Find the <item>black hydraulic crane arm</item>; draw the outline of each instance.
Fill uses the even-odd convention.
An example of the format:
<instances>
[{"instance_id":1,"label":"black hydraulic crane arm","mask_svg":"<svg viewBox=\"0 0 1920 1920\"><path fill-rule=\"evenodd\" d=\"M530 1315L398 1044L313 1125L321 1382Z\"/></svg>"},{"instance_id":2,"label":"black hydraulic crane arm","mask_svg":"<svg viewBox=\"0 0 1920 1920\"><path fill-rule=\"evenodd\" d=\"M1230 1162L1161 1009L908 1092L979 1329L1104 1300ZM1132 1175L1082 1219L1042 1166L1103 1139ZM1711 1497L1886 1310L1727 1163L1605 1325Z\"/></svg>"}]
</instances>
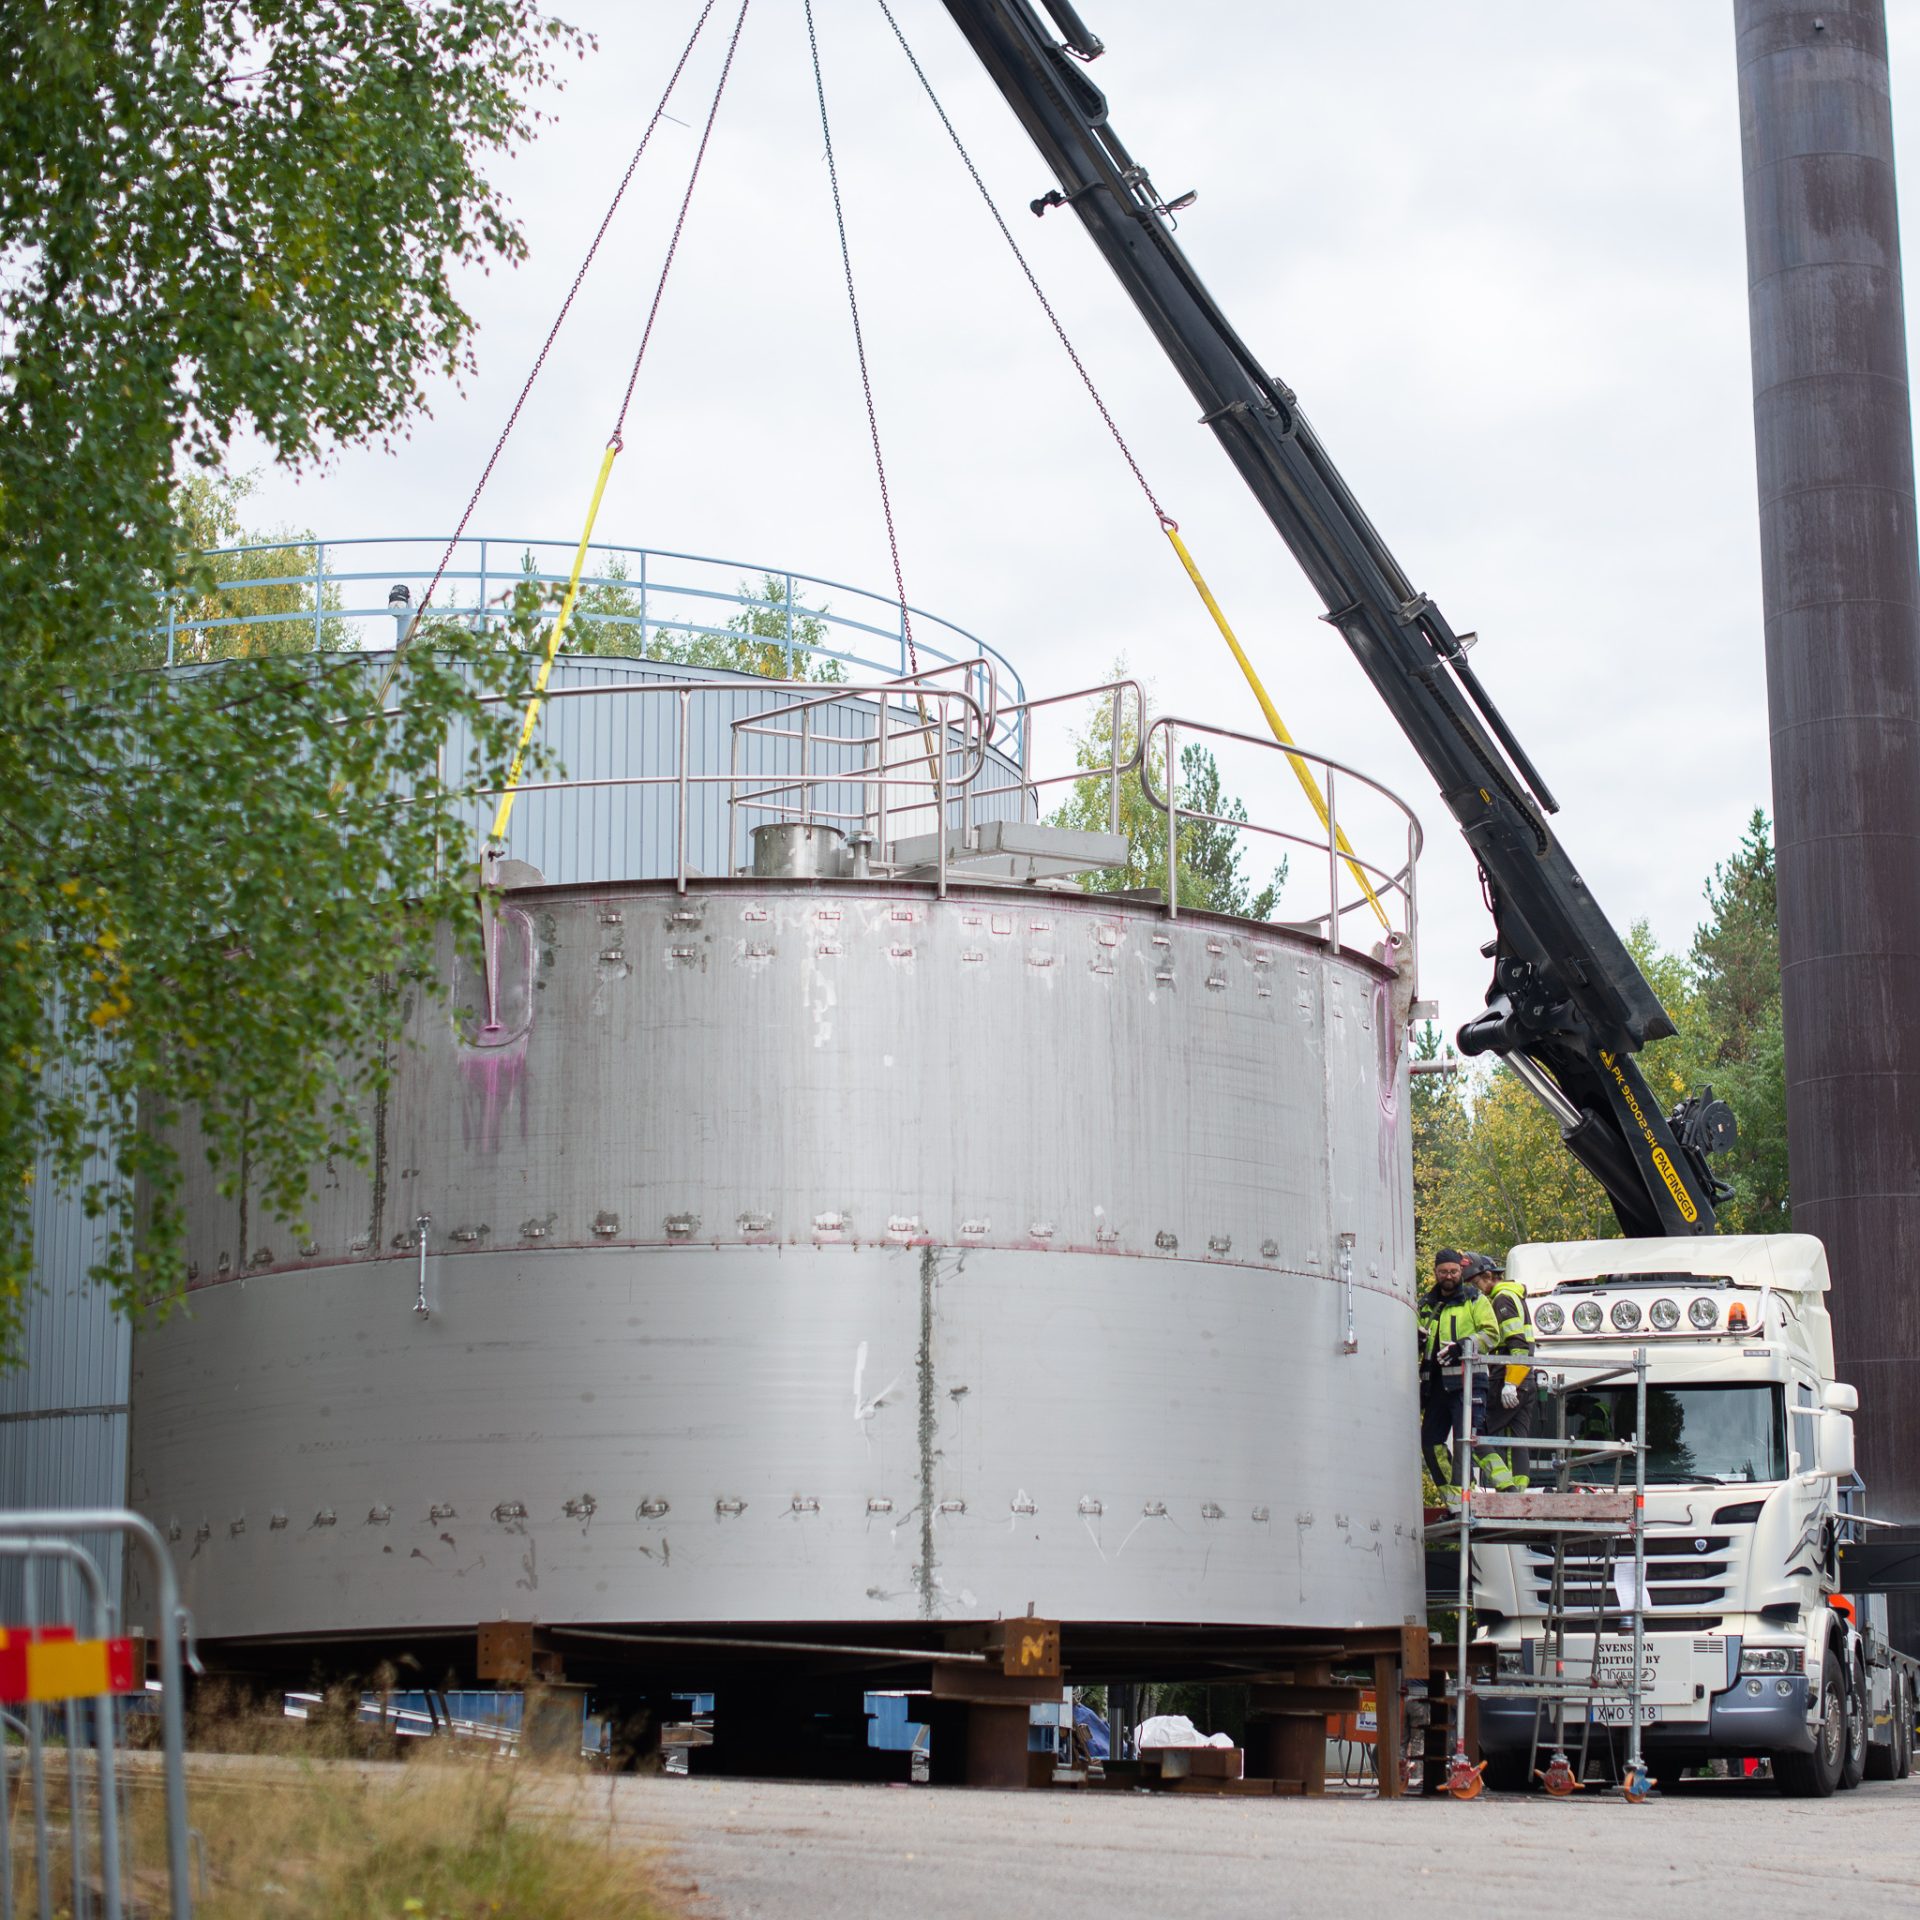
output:
<instances>
[{"instance_id":1,"label":"black hydraulic crane arm","mask_svg":"<svg viewBox=\"0 0 1920 1920\"><path fill-rule=\"evenodd\" d=\"M1344 482L1287 387L1264 369L1217 306L1174 239L1168 208L1108 124L1106 101L1084 69L1102 50L1067 0L1044 0L1052 32L1027 0L943 0L948 11L1056 175L1059 184L1033 207L1071 206L1201 407L1201 414L1325 603L1327 613L1432 775L1479 862L1495 917L1494 974L1484 1011L1459 1031L1462 1052L1499 1054L1556 1115L1567 1147L1600 1182L1628 1235L1706 1234L1728 1189L1712 1174L1707 1155L1733 1138L1732 1115L1707 1092L1664 1114L1633 1059L1641 1046L1675 1031L1666 1012L1546 822L1557 805L1470 666L1463 643L1432 600L1414 588Z\"/></svg>"}]
</instances>

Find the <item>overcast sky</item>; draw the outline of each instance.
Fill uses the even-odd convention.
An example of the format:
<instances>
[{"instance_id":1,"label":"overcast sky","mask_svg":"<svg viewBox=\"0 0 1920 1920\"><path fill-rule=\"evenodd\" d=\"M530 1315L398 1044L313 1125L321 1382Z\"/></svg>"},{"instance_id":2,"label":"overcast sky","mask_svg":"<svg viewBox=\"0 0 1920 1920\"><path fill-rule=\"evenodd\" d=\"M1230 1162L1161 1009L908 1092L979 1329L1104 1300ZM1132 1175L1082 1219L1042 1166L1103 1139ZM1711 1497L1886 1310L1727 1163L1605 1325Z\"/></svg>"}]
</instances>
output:
<instances>
[{"instance_id":1,"label":"overcast sky","mask_svg":"<svg viewBox=\"0 0 1920 1920\"><path fill-rule=\"evenodd\" d=\"M1084 1L1116 129L1165 194L1199 190L1179 237L1244 337L1300 400L1414 583L1482 641L1475 663L1563 803L1560 832L1606 911L1683 946L1700 914L1702 881L1769 796L1737 110L1729 0L1344 0ZM1260 717L869 0L817 0L823 57L910 597L998 645L1037 694L1093 683L1122 655L1167 709L1255 731ZM756 0L598 530L604 539L729 557L887 589L891 574L868 453L799 0ZM1110 403L1301 740L1380 774L1424 820L1422 983L1451 1029L1479 1009L1489 925L1467 853L1430 784L1073 217L1025 212L1051 180L935 0L895 0L899 17ZM571 0L559 10L599 36L539 144L499 170L533 247L529 264L470 283L480 370L393 454L347 452L317 475L265 474L254 514L335 537L450 529L697 11L697 0ZM575 538L734 11L724 0L663 128L474 524L481 532ZM1920 6L1893 9L1896 128L1906 153L1920 66ZM1260 815L1273 771L1230 761L1226 773Z\"/></svg>"}]
</instances>

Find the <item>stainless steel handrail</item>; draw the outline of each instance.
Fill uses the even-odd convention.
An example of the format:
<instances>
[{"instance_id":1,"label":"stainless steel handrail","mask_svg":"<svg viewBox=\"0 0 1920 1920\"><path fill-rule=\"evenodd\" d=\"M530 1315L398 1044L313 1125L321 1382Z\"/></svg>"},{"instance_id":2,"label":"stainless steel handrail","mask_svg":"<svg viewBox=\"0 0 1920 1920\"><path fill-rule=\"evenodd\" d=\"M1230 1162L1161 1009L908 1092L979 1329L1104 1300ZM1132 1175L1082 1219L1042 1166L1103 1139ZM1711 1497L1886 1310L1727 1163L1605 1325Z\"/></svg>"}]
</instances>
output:
<instances>
[{"instance_id":1,"label":"stainless steel handrail","mask_svg":"<svg viewBox=\"0 0 1920 1920\"><path fill-rule=\"evenodd\" d=\"M882 737L812 735L809 729L774 729L760 737L801 740L801 766L794 774L742 773L737 765L740 728L750 721L798 712L807 717L817 706L876 700L883 719L889 699L900 691L900 682L836 683L824 694L815 682L766 681L764 687L775 692L803 692L808 696L768 715L747 716L732 725L733 762L725 772L694 773L689 764L691 700L735 695L738 681L651 681L550 689L545 699L580 698L599 693L627 696L675 697L676 735L673 770L658 773L516 782L517 794L672 786L677 792L675 876L676 890L685 892L688 882L689 789L720 785L728 788L727 867L734 867L741 807L785 818L863 821L871 816L813 804L814 788L881 785L883 800L878 816L883 830L890 813L883 803L885 784L916 784L905 768L935 762L925 783L928 797L917 804L944 809L956 791L965 793L988 763L987 714L979 701L960 688L909 685L915 702L937 704L940 716L932 724L946 746L919 750L910 762L812 771L808 762L813 744L849 749L869 747ZM474 785L459 789L462 799L496 798L506 787ZM771 794L799 792L799 810L771 802ZM487 695L479 705L519 705L518 696ZM943 834L939 878L944 891L946 863ZM483 862L489 846L483 828L479 851ZM739 792L743 779L767 784Z\"/></svg>"},{"instance_id":2,"label":"stainless steel handrail","mask_svg":"<svg viewBox=\"0 0 1920 1920\"><path fill-rule=\"evenodd\" d=\"M1343 866L1371 877L1375 897L1399 897L1405 908L1404 933L1410 942L1417 936L1416 870L1424 839L1418 819L1406 802L1381 782L1346 763L1297 744L1283 745L1268 737L1165 714L1153 720L1145 731L1140 771L1141 787L1150 805L1169 818L1166 907L1170 918L1178 915L1178 839L1181 820L1203 821L1236 830L1258 832L1328 857L1328 905L1326 914L1296 925L1314 926L1324 917L1326 946L1334 953L1342 950L1341 923L1346 914L1367 904L1365 893L1342 905L1339 875ZM1311 763L1324 774L1327 814L1324 835L1318 839L1256 821L1229 818L1180 805L1177 796L1178 745L1181 732L1230 741ZM1352 778L1390 804L1406 821L1407 847L1405 865L1392 871L1340 844L1337 781ZM1168 794L1159 792L1153 778L1153 738L1164 735Z\"/></svg>"},{"instance_id":3,"label":"stainless steel handrail","mask_svg":"<svg viewBox=\"0 0 1920 1920\"><path fill-rule=\"evenodd\" d=\"M692 702L738 696L741 681L708 678L600 682L548 689L547 700L672 696L677 707L673 764L661 772L521 781L515 790L526 795L660 787L676 789L673 880L681 893L695 877L687 856L692 789L727 788L725 872L746 872L741 815L871 831L872 857L862 871L893 878L896 820L930 814L935 830L932 862L912 859L916 877L928 869L944 895L953 854L974 849L982 804L1018 793L1020 819L1038 818L1045 789L1105 781L1109 831L1120 832L1126 779L1135 776L1148 807L1169 819L1165 911L1179 914L1179 832L1188 820L1257 835L1322 856L1328 864L1325 913L1278 923L1341 950L1345 916L1366 905L1397 906L1402 928L1386 927L1391 940L1417 931L1417 865L1424 843L1419 820L1405 801L1375 777L1314 749L1175 715L1149 716L1143 687L1131 676L997 708L990 660L957 661L915 674L868 682L760 681L775 703L728 723L729 764L726 770L695 772L690 762ZM1322 772L1329 818L1319 835L1181 804L1177 776L1180 748L1187 734L1308 761ZM1107 763L1036 775L1031 765L1033 719L1041 710L1091 700L1109 702ZM1405 824L1405 855L1395 866L1340 842L1339 796L1346 779L1393 807ZM814 716L842 704L866 709L873 730L842 735L817 729ZM793 751L797 765L743 770L742 746L757 739ZM988 781L992 762L1005 762L992 737L1017 727L1023 747L1017 777ZM986 685L987 698L937 681L955 676ZM495 798L502 787L461 787L458 798ZM1363 882L1355 896L1343 899L1342 868ZM480 705L518 704L519 696L485 695ZM895 707L913 709L899 733L892 730ZM834 789L856 791L858 804L835 803ZM1157 780L1155 761L1161 754L1171 773Z\"/></svg>"},{"instance_id":4,"label":"stainless steel handrail","mask_svg":"<svg viewBox=\"0 0 1920 1920\"><path fill-rule=\"evenodd\" d=\"M732 722L730 772L737 777L769 781L765 774L739 775L742 747L755 739L799 742L800 773L730 795L730 814L749 805L778 819L871 824L881 866L892 860L890 825L896 816L918 813L961 796L963 844L972 821L970 795L993 747L997 683L991 662L983 657L905 675L860 695L874 700L875 731L870 735L842 736L817 734L811 725L814 712L837 703L836 694L812 691L807 698L739 717ZM815 805L813 789L820 784L861 786L864 800L858 813ZM985 706L965 689L932 686L930 682L956 671L973 679L982 668L988 681ZM858 755L857 762L814 775L811 771L815 748ZM896 702L916 708L918 720L894 734L891 717ZM962 702L957 742L950 708L955 698ZM901 801L890 797L895 786L920 796ZM775 797L799 793L798 808ZM945 813L940 820L943 885ZM896 742L906 749L900 759L888 757ZM927 717L930 699L940 707L937 719ZM956 751L963 756L958 770L950 764ZM800 727L778 724L799 717ZM737 835L729 823L729 849ZM924 766L928 776L923 784L917 770Z\"/></svg>"},{"instance_id":5,"label":"stainless steel handrail","mask_svg":"<svg viewBox=\"0 0 1920 1920\"><path fill-rule=\"evenodd\" d=\"M582 588L625 589L639 602L638 614L580 613L580 620L639 631L642 648L651 633L736 641L813 654L885 673L908 668L907 630L896 599L850 583L744 560L596 541ZM169 601L164 626L172 665L180 640L199 632L242 626L312 625L317 643L326 622L385 628L394 610L383 601L325 606L326 595L357 583L426 582L448 544L445 534L376 536L343 540L273 539L208 550L205 557L216 561L260 553L312 553L313 565L305 571L217 582L204 598L215 602L275 588L305 590L312 606L181 619L178 603ZM440 584L450 594L471 586L477 605L440 604L434 612L499 624L495 590L528 582L543 587L565 586L576 540L471 533L459 541ZM1018 689L1019 675L989 644L935 613L910 607L917 650L946 662L988 657ZM656 612L663 601L728 605L785 617L786 634L766 636ZM781 600L708 583L728 574L784 583ZM817 621L829 635L806 648L795 638L795 623ZM523 573L519 555L547 551L555 563ZM851 596L865 616L835 610L840 596ZM796 605L800 592L814 595L820 604ZM328 565L343 556L349 561L344 569Z\"/></svg>"},{"instance_id":6,"label":"stainless steel handrail","mask_svg":"<svg viewBox=\"0 0 1920 1920\"><path fill-rule=\"evenodd\" d=\"M1124 677L1069 692L1021 701L1007 710L1021 717L1021 780L1017 786L992 787L977 791L974 798L983 799L1018 790L1029 796L1038 817L1040 789L1105 776L1109 784L1109 831L1120 831L1120 778L1141 766L1146 734L1146 699L1139 680ZM1110 757L1106 768L1076 766L1066 772L1035 777L1031 770L1032 716L1045 708L1104 697L1109 697ZM1133 695L1133 748L1123 760L1118 750L1125 735L1125 694L1130 689Z\"/></svg>"}]
</instances>

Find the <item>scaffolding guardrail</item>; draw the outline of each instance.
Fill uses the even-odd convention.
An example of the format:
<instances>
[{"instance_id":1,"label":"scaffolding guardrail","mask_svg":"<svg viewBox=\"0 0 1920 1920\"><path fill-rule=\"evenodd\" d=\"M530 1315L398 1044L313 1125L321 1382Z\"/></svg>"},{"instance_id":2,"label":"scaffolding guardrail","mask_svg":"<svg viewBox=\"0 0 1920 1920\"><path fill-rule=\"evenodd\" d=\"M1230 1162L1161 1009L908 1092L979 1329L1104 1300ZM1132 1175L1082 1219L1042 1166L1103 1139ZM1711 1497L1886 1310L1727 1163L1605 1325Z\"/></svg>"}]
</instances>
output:
<instances>
[{"instance_id":1,"label":"scaffolding guardrail","mask_svg":"<svg viewBox=\"0 0 1920 1920\"><path fill-rule=\"evenodd\" d=\"M1452 1758L1448 1788L1466 1798L1479 1791L1478 1772L1467 1756L1468 1703L1477 1698L1523 1698L1535 1702L1534 1744L1537 1753L1547 1717L1554 1723L1553 1758L1543 1778L1551 1791L1565 1791L1583 1780L1596 1702L1617 1699L1627 1707L1628 1751L1621 1784L1629 1799L1642 1799L1648 1791L1642 1733L1645 1654L1647 1352L1639 1347L1626 1365L1557 1365L1551 1374L1535 1365L1534 1376L1557 1409L1554 1435L1475 1435L1475 1376L1507 1367L1508 1355L1460 1355L1460 1404L1454 1431L1454 1517L1426 1528L1427 1544L1457 1543L1459 1552ZM1472 1551L1476 1538L1486 1545L1538 1537L1552 1540L1554 1556L1550 1604L1542 1619L1541 1672L1480 1682L1473 1677L1470 1655L1474 1627ZM1592 1624L1592 1645L1583 1676L1574 1675L1566 1650L1565 1553L1570 1539L1618 1539L1630 1540L1633 1570L1631 1603L1616 1610L1625 1618L1630 1644L1629 1669L1624 1682L1603 1679L1604 1601ZM1628 1377L1635 1381L1635 1425L1632 1437L1603 1440L1566 1434L1566 1395ZM1529 1466L1540 1455L1555 1460L1553 1491L1487 1498L1474 1484L1476 1441L1499 1440L1528 1455ZM1575 1470L1612 1463L1616 1474L1631 1461L1632 1495L1621 1511L1593 1512L1593 1494L1576 1489ZM1578 1770L1566 1760L1569 1703L1577 1703L1583 1732ZM1518 1511L1500 1512L1501 1501L1520 1503Z\"/></svg>"}]
</instances>

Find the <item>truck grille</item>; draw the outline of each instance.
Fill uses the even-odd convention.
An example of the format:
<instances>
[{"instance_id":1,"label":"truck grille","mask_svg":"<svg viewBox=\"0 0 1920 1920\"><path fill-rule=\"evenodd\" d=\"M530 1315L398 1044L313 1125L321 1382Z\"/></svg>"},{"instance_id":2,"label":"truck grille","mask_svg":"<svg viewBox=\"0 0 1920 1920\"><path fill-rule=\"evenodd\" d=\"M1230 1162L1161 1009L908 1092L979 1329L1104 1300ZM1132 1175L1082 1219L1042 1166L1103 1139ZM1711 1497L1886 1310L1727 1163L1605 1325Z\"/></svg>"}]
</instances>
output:
<instances>
[{"instance_id":1,"label":"truck grille","mask_svg":"<svg viewBox=\"0 0 1920 1920\"><path fill-rule=\"evenodd\" d=\"M1725 1605L1729 1571L1731 1536L1683 1535L1649 1535L1646 1544L1646 1585L1653 1617L1691 1614ZM1567 1544L1564 1595L1567 1612L1576 1617L1609 1607L1609 1625L1618 1620L1614 1572L1616 1564L1631 1564L1616 1542L1600 1543L1583 1540ZM1543 1608L1550 1603L1552 1590L1552 1549L1537 1546L1528 1551L1536 1603Z\"/></svg>"}]
</instances>

